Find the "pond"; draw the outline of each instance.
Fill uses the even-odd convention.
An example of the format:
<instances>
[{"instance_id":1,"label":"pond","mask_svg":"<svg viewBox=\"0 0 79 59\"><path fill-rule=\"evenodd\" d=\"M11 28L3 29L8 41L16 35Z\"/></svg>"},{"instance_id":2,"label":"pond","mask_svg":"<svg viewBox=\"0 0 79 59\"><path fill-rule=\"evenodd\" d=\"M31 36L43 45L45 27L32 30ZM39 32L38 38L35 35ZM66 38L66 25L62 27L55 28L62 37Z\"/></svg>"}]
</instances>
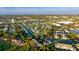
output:
<instances>
[{"instance_id":1,"label":"pond","mask_svg":"<svg viewBox=\"0 0 79 59\"><path fill-rule=\"evenodd\" d=\"M75 34L79 34L79 30L70 30L71 33Z\"/></svg>"}]
</instances>

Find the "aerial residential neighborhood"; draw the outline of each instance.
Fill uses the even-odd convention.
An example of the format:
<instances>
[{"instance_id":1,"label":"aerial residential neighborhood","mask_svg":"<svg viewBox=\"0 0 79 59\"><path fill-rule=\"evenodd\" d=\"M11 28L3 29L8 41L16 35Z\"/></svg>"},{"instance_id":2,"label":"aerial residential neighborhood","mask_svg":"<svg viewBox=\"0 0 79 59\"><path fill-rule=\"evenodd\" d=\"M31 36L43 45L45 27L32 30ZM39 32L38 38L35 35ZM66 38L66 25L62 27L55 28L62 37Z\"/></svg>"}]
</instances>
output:
<instances>
[{"instance_id":1,"label":"aerial residential neighborhood","mask_svg":"<svg viewBox=\"0 0 79 59\"><path fill-rule=\"evenodd\" d=\"M31 16L23 15L13 15L9 16L7 15L3 15L5 16L0 16L0 50L2 51L6 50L4 51L78 51L79 49L79 16L69 16L65 15L67 16L57 15L59 16L55 15L57 16L51 15L47 15L49 16L44 15L40 16L42 15L29 15Z\"/></svg>"}]
</instances>

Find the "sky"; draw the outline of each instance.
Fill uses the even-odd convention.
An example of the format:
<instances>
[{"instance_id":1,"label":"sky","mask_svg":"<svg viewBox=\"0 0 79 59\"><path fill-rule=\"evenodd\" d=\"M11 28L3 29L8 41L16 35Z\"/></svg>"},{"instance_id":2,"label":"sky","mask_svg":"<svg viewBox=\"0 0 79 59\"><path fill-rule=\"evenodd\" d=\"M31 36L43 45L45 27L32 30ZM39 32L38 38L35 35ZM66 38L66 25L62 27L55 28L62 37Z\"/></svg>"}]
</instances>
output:
<instances>
[{"instance_id":1,"label":"sky","mask_svg":"<svg viewBox=\"0 0 79 59\"><path fill-rule=\"evenodd\" d=\"M79 7L0 7L0 15L79 15Z\"/></svg>"}]
</instances>

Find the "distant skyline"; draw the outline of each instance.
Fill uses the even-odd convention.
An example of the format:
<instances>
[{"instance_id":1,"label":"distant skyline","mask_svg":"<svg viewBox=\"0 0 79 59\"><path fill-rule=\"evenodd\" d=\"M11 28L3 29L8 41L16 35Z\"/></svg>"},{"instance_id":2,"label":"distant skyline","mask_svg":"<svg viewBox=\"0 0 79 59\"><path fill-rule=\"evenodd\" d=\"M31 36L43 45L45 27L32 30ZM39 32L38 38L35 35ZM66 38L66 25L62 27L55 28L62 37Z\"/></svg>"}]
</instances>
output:
<instances>
[{"instance_id":1,"label":"distant skyline","mask_svg":"<svg viewBox=\"0 0 79 59\"><path fill-rule=\"evenodd\" d=\"M79 7L0 7L0 15L79 15Z\"/></svg>"}]
</instances>

